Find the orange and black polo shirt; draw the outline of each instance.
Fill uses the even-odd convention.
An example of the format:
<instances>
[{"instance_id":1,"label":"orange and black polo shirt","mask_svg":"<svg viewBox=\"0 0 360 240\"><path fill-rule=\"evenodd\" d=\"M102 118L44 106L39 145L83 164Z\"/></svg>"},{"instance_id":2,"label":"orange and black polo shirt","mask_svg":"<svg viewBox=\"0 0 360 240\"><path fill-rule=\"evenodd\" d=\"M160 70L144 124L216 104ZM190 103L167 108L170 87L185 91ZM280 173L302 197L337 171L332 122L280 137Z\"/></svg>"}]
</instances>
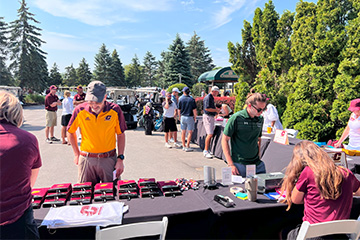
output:
<instances>
[{"instance_id":1,"label":"orange and black polo shirt","mask_svg":"<svg viewBox=\"0 0 360 240\"><path fill-rule=\"evenodd\" d=\"M104 110L97 115L91 111L91 108L87 102L85 102L77 106L74 111L66 130L70 133L76 133L77 128L81 127L82 142L81 140L80 150L83 151L93 153L102 153L110 151L116 148L116 134L121 134L127 129L125 119L121 109L118 105L113 103L105 102Z\"/></svg>"}]
</instances>

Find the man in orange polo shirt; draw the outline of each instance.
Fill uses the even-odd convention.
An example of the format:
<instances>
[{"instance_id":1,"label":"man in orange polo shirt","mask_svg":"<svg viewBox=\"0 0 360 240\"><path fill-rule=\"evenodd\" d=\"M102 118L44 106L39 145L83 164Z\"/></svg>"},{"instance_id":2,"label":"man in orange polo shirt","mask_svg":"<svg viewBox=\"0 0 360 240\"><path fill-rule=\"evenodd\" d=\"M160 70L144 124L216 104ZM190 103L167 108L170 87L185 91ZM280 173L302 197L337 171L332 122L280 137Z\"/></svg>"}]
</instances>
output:
<instances>
[{"instance_id":1,"label":"man in orange polo shirt","mask_svg":"<svg viewBox=\"0 0 360 240\"><path fill-rule=\"evenodd\" d=\"M74 161L78 168L78 182L91 182L94 184L100 182L113 182L113 171L116 170L116 176L118 179L124 170L124 160L125 138L126 123L121 109L117 104L106 102L106 87L101 81L93 81L88 85L85 102L77 106L74 111L67 128L69 134L69 138L75 156ZM81 128L82 141L79 149L77 142L76 129ZM118 154L116 154L116 145L118 150Z\"/></svg>"}]
</instances>

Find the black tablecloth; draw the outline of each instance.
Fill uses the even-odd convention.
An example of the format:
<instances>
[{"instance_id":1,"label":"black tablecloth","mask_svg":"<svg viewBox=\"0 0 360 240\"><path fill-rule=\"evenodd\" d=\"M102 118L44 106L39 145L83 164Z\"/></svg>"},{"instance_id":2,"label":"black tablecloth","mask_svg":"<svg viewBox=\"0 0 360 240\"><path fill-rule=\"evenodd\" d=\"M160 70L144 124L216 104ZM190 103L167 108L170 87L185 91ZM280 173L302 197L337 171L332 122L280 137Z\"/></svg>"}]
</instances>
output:
<instances>
[{"instance_id":1,"label":"black tablecloth","mask_svg":"<svg viewBox=\"0 0 360 240\"><path fill-rule=\"evenodd\" d=\"M213 154L215 157L224 160L226 160L225 156L222 149L221 142L224 129L224 126L216 124L215 127L213 137L211 140L209 149ZM203 150L205 146L205 139L207 134L203 125L202 116L198 116L195 123L195 129L192 136L192 142L196 144ZM270 135L264 134L264 137L261 142L261 150L260 148L261 153L260 156L262 157L266 150L269 144L273 137L273 135Z\"/></svg>"}]
</instances>

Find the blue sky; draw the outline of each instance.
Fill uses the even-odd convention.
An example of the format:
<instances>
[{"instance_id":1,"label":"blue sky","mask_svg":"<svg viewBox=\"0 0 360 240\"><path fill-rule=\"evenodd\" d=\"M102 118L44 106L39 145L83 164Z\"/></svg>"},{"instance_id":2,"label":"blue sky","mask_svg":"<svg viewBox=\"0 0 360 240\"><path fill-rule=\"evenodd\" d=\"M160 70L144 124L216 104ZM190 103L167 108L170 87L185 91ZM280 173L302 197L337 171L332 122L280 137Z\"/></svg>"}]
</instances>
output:
<instances>
[{"instance_id":1,"label":"blue sky","mask_svg":"<svg viewBox=\"0 0 360 240\"><path fill-rule=\"evenodd\" d=\"M27 5L40 23L36 25L42 29L42 39L47 42L41 46L47 54L47 61L50 69L55 62L59 66L60 72L65 72L65 67L72 64L77 67L83 56L93 70L94 58L103 42L111 53L115 48L118 52L123 65L130 64L133 57L137 55L141 63L146 52L150 51L159 61L161 51L166 51L178 32L185 43L191 38L195 31L205 43L210 50L215 65L223 67L229 66L227 46L228 42L241 42L241 31L244 19L252 23L254 10L258 7L263 9L267 0L27 0ZM17 9L21 6L18 0L0 0L0 14L7 23L17 19ZM297 0L273 0L276 10L280 15L285 9L295 11Z\"/></svg>"}]
</instances>

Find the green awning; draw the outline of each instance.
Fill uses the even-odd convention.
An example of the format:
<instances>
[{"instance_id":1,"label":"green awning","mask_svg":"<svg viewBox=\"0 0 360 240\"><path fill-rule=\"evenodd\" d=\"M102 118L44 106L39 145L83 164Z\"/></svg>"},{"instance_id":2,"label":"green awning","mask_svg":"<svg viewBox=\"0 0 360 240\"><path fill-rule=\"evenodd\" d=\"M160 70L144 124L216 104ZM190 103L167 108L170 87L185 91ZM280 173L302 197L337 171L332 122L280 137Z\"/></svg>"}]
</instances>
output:
<instances>
[{"instance_id":1,"label":"green awning","mask_svg":"<svg viewBox=\"0 0 360 240\"><path fill-rule=\"evenodd\" d=\"M206 72L200 75L198 79L198 82L215 82L222 83L233 82L237 82L239 78L231 68L232 67L225 67L223 68Z\"/></svg>"}]
</instances>

